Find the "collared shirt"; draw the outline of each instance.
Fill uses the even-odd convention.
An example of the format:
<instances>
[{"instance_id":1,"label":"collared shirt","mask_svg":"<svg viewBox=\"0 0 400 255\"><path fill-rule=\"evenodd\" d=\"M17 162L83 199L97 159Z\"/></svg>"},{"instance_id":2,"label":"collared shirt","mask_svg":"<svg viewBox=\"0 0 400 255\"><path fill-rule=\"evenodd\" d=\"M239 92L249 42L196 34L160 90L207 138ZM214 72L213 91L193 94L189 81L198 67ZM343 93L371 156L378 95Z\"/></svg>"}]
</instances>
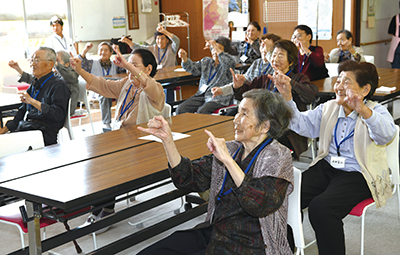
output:
<instances>
[{"instance_id":1,"label":"collared shirt","mask_svg":"<svg viewBox=\"0 0 400 255\"><path fill-rule=\"evenodd\" d=\"M70 39L63 35L62 39L59 35L55 34L54 34L46 38L44 46L49 47L55 50L56 53L61 50L69 52L72 52L73 56L77 56L77 53L72 41Z\"/></svg>"},{"instance_id":2,"label":"collared shirt","mask_svg":"<svg viewBox=\"0 0 400 255\"><path fill-rule=\"evenodd\" d=\"M305 112L301 112L298 110L294 101L290 100L286 104L291 107L293 111L293 116L289 124L289 128L300 135L311 138L315 138L319 137L320 131L320 125L322 117L322 112L324 104L320 104L317 108ZM371 117L367 119L361 118L363 122L367 125L370 137L377 145L384 145L391 141L394 128L393 124L393 119L387 109L378 103L372 111ZM339 142L353 130L354 130L357 119L359 117L358 113L354 111L346 117L345 114L344 109L341 105L340 108L338 118L337 136L338 142ZM341 170L350 171L361 171L360 166L356 160L354 149L354 139L353 137L343 142L343 143L340 147L341 156L345 158L346 162L345 167ZM324 158L329 163L332 156L337 156L337 152L334 137L335 130L333 128L332 135L332 139L330 143L328 156Z\"/></svg>"}]
</instances>

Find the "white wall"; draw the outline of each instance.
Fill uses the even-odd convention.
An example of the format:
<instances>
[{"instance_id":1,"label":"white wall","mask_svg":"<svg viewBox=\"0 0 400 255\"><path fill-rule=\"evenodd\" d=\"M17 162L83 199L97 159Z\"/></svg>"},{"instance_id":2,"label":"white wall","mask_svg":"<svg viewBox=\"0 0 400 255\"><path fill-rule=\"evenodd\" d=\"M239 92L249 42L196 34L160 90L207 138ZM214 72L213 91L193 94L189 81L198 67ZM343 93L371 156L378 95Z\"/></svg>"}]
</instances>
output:
<instances>
[{"instance_id":1,"label":"white wall","mask_svg":"<svg viewBox=\"0 0 400 255\"><path fill-rule=\"evenodd\" d=\"M154 1L152 1L152 13L142 13L141 9L141 2L142 1L138 0L139 16L139 29L129 30L127 25L127 35L131 35L133 41L138 43L146 40L151 37L153 37L156 30L157 25L159 21L159 5L154 5ZM95 46L89 51L89 54L97 54L97 48L101 41L95 41L91 43ZM79 52L81 52L85 46L87 42L78 43ZM126 18L128 17L127 12L125 14Z\"/></svg>"},{"instance_id":2,"label":"white wall","mask_svg":"<svg viewBox=\"0 0 400 255\"><path fill-rule=\"evenodd\" d=\"M375 28L367 28L367 8L368 0L363 0L362 2L361 39L361 43L365 43L384 40L392 38L387 33L389 24L393 16L399 13L399 2L396 0L375 0ZM375 65L379 68L391 68L390 63L386 61L387 55L389 48L389 44L380 43L371 45L363 46L362 47L366 55L375 55Z\"/></svg>"}]
</instances>

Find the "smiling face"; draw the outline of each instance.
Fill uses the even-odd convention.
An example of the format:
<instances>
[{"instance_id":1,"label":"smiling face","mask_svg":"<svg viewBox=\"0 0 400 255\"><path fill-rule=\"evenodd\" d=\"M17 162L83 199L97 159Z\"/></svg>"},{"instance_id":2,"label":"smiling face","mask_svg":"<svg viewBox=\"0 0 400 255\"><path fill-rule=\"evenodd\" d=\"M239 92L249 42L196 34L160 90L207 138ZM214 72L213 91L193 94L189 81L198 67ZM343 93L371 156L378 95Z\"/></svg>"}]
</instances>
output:
<instances>
[{"instance_id":1,"label":"smiling face","mask_svg":"<svg viewBox=\"0 0 400 255\"><path fill-rule=\"evenodd\" d=\"M213 60L217 62L219 62L218 55L217 51L214 48L210 47L211 52ZM224 46L222 44L218 43L216 43L217 46L219 50L222 50L220 51L224 52Z\"/></svg>"},{"instance_id":2,"label":"smiling face","mask_svg":"<svg viewBox=\"0 0 400 255\"><path fill-rule=\"evenodd\" d=\"M144 73L148 75L150 75L152 69L152 65L148 65L146 68L144 65L142 59L139 54L132 54L130 57L128 62L132 64L138 69ZM133 77L135 76L127 70L128 71L126 71L130 80L133 81L137 79Z\"/></svg>"},{"instance_id":3,"label":"smiling face","mask_svg":"<svg viewBox=\"0 0 400 255\"><path fill-rule=\"evenodd\" d=\"M104 62L108 61L110 58L112 54L112 52L111 52L109 47L107 46L109 45L103 44L98 50L98 54L100 58L101 61Z\"/></svg>"},{"instance_id":4,"label":"smiling face","mask_svg":"<svg viewBox=\"0 0 400 255\"><path fill-rule=\"evenodd\" d=\"M261 136L267 132L261 127L257 127L258 121L256 114L256 110L254 106L253 100L248 98L244 98L241 102L239 106L238 113L235 115L234 122L235 140L239 141L246 145L254 144L258 144Z\"/></svg>"},{"instance_id":5,"label":"smiling face","mask_svg":"<svg viewBox=\"0 0 400 255\"><path fill-rule=\"evenodd\" d=\"M308 48L310 46L310 42L311 36L309 33L307 36L306 32L300 29L296 29L293 34L292 37L292 42L296 44L297 47L299 43L299 42L304 46Z\"/></svg>"},{"instance_id":6,"label":"smiling face","mask_svg":"<svg viewBox=\"0 0 400 255\"><path fill-rule=\"evenodd\" d=\"M255 41L258 37L259 39L260 31L258 31L256 27L252 25L249 25L246 30L246 34L248 38L254 41L254 39Z\"/></svg>"},{"instance_id":7,"label":"smiling face","mask_svg":"<svg viewBox=\"0 0 400 255\"><path fill-rule=\"evenodd\" d=\"M352 42L352 38L347 39L345 33L340 33L339 35L338 33L336 40L337 40L337 44L341 51L342 50L347 50L347 46L345 45L348 45L350 43L351 46Z\"/></svg>"},{"instance_id":8,"label":"smiling face","mask_svg":"<svg viewBox=\"0 0 400 255\"><path fill-rule=\"evenodd\" d=\"M345 101L348 91L351 90L355 91L358 94L363 96L363 97L367 96L370 90L370 87L368 83L365 87L360 87L359 83L356 81L356 77L354 73L350 71L342 71L337 79L337 80L334 86L334 90L336 95L336 102L340 105L341 105L347 109L352 111L352 108L351 108L347 105Z\"/></svg>"},{"instance_id":9,"label":"smiling face","mask_svg":"<svg viewBox=\"0 0 400 255\"><path fill-rule=\"evenodd\" d=\"M276 47L275 48L272 54L271 61L272 65L284 73L287 73L289 70L291 63L289 63L287 53L287 51L283 49Z\"/></svg>"},{"instance_id":10,"label":"smiling face","mask_svg":"<svg viewBox=\"0 0 400 255\"><path fill-rule=\"evenodd\" d=\"M47 53L43 50L37 50L32 56L29 62L30 62L30 66L32 71L32 75L38 79L51 72L54 65L54 62L45 58L45 53Z\"/></svg>"},{"instance_id":11,"label":"smiling face","mask_svg":"<svg viewBox=\"0 0 400 255\"><path fill-rule=\"evenodd\" d=\"M169 41L169 39L164 35L157 35L156 39L156 43L158 47L158 48L163 49L166 47Z\"/></svg>"}]
</instances>

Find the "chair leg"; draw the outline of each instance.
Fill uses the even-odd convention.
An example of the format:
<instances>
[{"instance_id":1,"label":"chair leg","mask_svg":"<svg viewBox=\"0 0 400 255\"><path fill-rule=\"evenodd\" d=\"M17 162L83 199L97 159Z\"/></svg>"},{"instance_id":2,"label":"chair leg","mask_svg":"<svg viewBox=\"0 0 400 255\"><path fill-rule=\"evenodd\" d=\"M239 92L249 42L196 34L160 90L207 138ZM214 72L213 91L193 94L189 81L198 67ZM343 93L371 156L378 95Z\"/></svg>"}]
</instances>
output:
<instances>
[{"instance_id":1,"label":"chair leg","mask_svg":"<svg viewBox=\"0 0 400 255\"><path fill-rule=\"evenodd\" d=\"M364 226L365 220L365 214L363 213L361 217L361 250L360 255L364 255L364 230L365 224Z\"/></svg>"},{"instance_id":2,"label":"chair leg","mask_svg":"<svg viewBox=\"0 0 400 255\"><path fill-rule=\"evenodd\" d=\"M94 244L94 248L96 251L97 247L97 244L96 235L94 231L92 234Z\"/></svg>"}]
</instances>

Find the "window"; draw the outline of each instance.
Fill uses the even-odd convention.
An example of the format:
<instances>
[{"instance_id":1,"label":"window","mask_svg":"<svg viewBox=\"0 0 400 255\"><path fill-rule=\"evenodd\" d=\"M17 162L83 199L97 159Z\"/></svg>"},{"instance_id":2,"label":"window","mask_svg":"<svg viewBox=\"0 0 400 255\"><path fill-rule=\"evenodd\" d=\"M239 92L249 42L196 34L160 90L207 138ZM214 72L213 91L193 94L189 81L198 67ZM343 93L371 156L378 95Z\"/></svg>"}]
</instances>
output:
<instances>
[{"instance_id":1,"label":"window","mask_svg":"<svg viewBox=\"0 0 400 255\"><path fill-rule=\"evenodd\" d=\"M59 15L63 20L64 24L63 34L68 37L70 37L69 28L69 23L67 18L68 8L67 0L0 0L0 50L2 54L0 54L0 61L7 61L12 59L16 60L30 57L32 55L36 48L44 44L45 39L52 34L52 32L49 21L53 15Z\"/></svg>"}]
</instances>

